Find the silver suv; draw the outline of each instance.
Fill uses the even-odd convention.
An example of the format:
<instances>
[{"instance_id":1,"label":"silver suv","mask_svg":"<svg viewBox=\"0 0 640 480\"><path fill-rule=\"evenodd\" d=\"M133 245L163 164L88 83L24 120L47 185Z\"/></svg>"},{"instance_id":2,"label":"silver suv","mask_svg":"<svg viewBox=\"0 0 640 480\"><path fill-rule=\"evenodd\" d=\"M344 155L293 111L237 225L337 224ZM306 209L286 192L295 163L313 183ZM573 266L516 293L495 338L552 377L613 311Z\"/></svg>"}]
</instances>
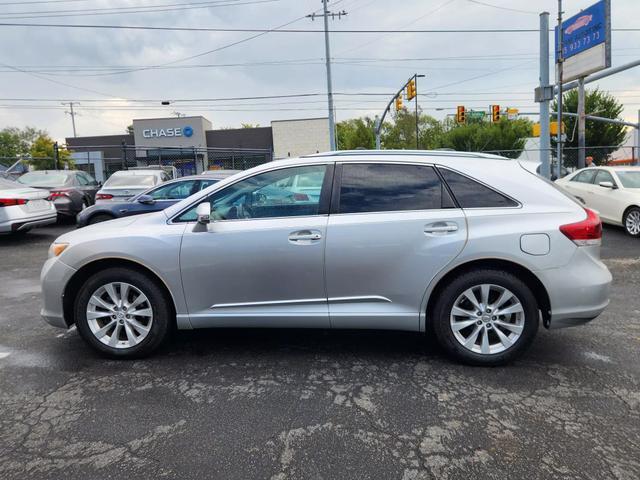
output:
<instances>
[{"instance_id":1,"label":"silver suv","mask_svg":"<svg viewBox=\"0 0 640 480\"><path fill-rule=\"evenodd\" d=\"M66 328L75 323L81 336L96 350L115 358L139 357L151 353L168 337L173 327L188 329L211 327L290 327L405 330L433 334L448 353L467 364L496 365L517 358L532 341L541 321L548 329L582 324L598 316L607 306L611 274L599 258L602 229L599 217L513 160L494 156L459 152L355 151L322 154L265 164L230 177L160 212L103 223L65 234L55 241L42 272L43 316L51 325Z\"/></svg>"}]
</instances>

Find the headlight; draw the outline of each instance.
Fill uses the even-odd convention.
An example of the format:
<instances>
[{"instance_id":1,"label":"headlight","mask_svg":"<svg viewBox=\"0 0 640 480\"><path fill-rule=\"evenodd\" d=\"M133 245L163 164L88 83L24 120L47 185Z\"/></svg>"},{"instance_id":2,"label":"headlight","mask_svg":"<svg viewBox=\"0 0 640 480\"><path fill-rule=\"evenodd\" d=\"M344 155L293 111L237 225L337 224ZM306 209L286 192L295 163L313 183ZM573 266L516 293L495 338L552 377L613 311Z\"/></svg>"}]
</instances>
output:
<instances>
[{"instance_id":1,"label":"headlight","mask_svg":"<svg viewBox=\"0 0 640 480\"><path fill-rule=\"evenodd\" d=\"M50 247L48 254L48 258L57 257L64 252L63 251L69 246L69 243L60 243L54 242Z\"/></svg>"}]
</instances>

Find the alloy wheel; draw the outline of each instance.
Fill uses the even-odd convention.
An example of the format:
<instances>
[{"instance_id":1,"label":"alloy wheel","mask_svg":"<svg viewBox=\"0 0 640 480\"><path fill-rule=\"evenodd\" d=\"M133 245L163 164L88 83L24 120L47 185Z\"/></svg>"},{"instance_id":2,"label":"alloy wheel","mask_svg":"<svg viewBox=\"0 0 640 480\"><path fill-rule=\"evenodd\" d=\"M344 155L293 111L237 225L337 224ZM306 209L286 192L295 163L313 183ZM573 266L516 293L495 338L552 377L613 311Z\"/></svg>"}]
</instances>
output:
<instances>
[{"instance_id":1,"label":"alloy wheel","mask_svg":"<svg viewBox=\"0 0 640 480\"><path fill-rule=\"evenodd\" d=\"M95 337L104 344L117 349L131 348L137 345L146 338L151 329L153 321L153 312L150 302L144 293L133 285L122 282L111 282L100 287L90 296L86 310L86 315L88 326Z\"/></svg>"},{"instance_id":2,"label":"alloy wheel","mask_svg":"<svg viewBox=\"0 0 640 480\"><path fill-rule=\"evenodd\" d=\"M524 309L519 299L509 290L501 286L493 284L482 284L471 287L458 296L453 305L450 315L450 326L455 338L463 347L477 354L487 355L500 353L515 345L522 334L524 328L525 318Z\"/></svg>"},{"instance_id":3,"label":"alloy wheel","mask_svg":"<svg viewBox=\"0 0 640 480\"><path fill-rule=\"evenodd\" d=\"M625 227L628 233L632 235L636 235L640 234L640 210L633 210L627 214L625 222Z\"/></svg>"}]
</instances>

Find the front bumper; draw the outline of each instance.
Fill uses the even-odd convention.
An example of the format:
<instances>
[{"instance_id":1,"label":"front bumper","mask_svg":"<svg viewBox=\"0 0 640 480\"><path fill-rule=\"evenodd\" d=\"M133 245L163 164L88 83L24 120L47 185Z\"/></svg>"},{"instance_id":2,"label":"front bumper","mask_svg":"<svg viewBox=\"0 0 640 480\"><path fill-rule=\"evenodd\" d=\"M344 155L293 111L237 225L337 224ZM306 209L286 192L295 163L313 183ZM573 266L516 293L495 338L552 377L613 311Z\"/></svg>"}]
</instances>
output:
<instances>
[{"instance_id":1,"label":"front bumper","mask_svg":"<svg viewBox=\"0 0 640 480\"><path fill-rule=\"evenodd\" d=\"M551 316L549 328L554 329L580 325L587 323L601 314L609 304L609 292L612 276L608 269L590 249L592 247L579 247L570 262L561 268L557 268L536 272L549 294L551 306Z\"/></svg>"},{"instance_id":2,"label":"front bumper","mask_svg":"<svg viewBox=\"0 0 640 480\"><path fill-rule=\"evenodd\" d=\"M66 286L76 270L61 262L58 257L54 257L47 260L42 269L40 278L41 282L43 305L41 311L41 315L46 322L53 326L67 329L72 324L72 319L64 319L63 299L64 291Z\"/></svg>"}]
</instances>

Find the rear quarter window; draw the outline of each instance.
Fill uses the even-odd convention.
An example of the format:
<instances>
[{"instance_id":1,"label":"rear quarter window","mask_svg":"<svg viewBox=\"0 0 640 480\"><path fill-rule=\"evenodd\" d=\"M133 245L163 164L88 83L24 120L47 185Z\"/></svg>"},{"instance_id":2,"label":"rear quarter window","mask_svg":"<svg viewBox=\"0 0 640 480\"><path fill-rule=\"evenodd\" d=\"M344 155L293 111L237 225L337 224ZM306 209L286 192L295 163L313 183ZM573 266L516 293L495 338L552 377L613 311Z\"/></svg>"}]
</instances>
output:
<instances>
[{"instance_id":1,"label":"rear quarter window","mask_svg":"<svg viewBox=\"0 0 640 480\"><path fill-rule=\"evenodd\" d=\"M518 203L512 199L473 179L466 176L445 168L438 168L441 174L461 208L496 208L517 207Z\"/></svg>"}]
</instances>

